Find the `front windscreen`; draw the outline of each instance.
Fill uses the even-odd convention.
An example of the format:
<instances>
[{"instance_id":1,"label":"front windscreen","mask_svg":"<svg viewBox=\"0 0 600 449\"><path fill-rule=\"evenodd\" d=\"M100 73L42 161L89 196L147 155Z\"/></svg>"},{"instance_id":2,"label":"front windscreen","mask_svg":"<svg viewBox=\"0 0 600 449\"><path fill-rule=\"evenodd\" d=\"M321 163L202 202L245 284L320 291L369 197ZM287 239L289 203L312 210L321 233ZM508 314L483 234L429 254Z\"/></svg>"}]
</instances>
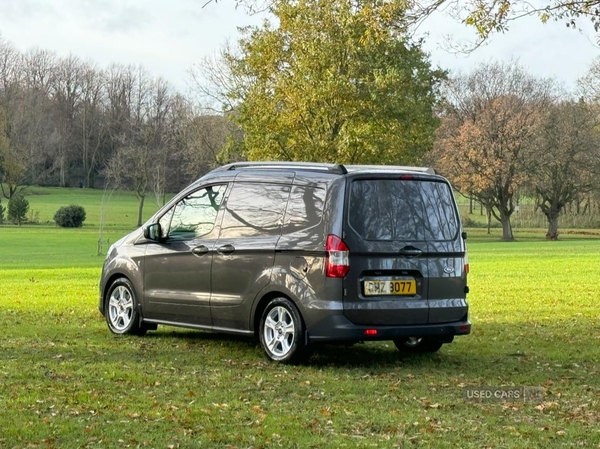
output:
<instances>
[{"instance_id":1,"label":"front windscreen","mask_svg":"<svg viewBox=\"0 0 600 449\"><path fill-rule=\"evenodd\" d=\"M459 224L451 188L444 182L420 180L376 179L372 180L356 180L351 183L350 200L348 213L350 226L363 238L367 240L400 241L440 241L453 239L457 235Z\"/></svg>"}]
</instances>

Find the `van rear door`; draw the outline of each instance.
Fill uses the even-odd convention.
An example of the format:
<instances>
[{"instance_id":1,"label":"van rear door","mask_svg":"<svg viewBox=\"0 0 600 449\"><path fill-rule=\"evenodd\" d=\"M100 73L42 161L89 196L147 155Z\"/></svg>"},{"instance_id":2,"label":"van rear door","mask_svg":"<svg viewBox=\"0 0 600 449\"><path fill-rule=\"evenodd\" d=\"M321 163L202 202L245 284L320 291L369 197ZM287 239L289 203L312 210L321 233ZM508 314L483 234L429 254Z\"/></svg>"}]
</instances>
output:
<instances>
[{"instance_id":1,"label":"van rear door","mask_svg":"<svg viewBox=\"0 0 600 449\"><path fill-rule=\"evenodd\" d=\"M355 174L348 177L344 233L343 240L349 246L350 269L344 280L344 314L353 323L361 325L414 325L430 323L431 293L435 291L435 298L456 298L459 292L464 296L464 285L460 286L457 282L447 282L449 267L444 272L448 257L460 256L460 246L456 243L460 237L460 227L451 190L447 182L441 177L420 174L406 175L395 173ZM438 203L442 199L452 207L440 207Z\"/></svg>"},{"instance_id":2,"label":"van rear door","mask_svg":"<svg viewBox=\"0 0 600 449\"><path fill-rule=\"evenodd\" d=\"M430 310L428 322L432 324L465 321L468 308L466 297L467 274L465 270L466 254L466 247L462 234L455 203L451 188L446 182L427 182L421 184L425 206L429 221L428 239L429 294L428 298Z\"/></svg>"}]
</instances>

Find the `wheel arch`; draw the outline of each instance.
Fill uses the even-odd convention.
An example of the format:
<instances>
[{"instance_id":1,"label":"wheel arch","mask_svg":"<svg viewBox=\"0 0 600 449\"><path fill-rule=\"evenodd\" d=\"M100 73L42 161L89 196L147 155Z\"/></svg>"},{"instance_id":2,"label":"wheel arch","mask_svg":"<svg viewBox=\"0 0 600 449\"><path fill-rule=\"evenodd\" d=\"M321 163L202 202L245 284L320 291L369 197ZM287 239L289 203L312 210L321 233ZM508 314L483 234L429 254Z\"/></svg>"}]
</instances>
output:
<instances>
[{"instance_id":1,"label":"wheel arch","mask_svg":"<svg viewBox=\"0 0 600 449\"><path fill-rule=\"evenodd\" d=\"M267 292L263 294L257 302L253 312L252 317L251 323L252 327L250 330L254 332L255 336L258 337L259 328L260 320L265 309L271 300L282 297L287 299L293 303L297 310L304 326L305 327L304 317L298 303L291 295L280 290L273 290Z\"/></svg>"},{"instance_id":2,"label":"wheel arch","mask_svg":"<svg viewBox=\"0 0 600 449\"><path fill-rule=\"evenodd\" d=\"M110 290L115 281L121 278L124 278L128 280L134 290L134 294L137 296L138 309L140 309L140 305L139 296L138 292L135 290L135 286L130 278L126 274L119 272L113 272L110 276L105 283L103 291L102 300L102 315L106 316L106 308L108 296Z\"/></svg>"}]
</instances>

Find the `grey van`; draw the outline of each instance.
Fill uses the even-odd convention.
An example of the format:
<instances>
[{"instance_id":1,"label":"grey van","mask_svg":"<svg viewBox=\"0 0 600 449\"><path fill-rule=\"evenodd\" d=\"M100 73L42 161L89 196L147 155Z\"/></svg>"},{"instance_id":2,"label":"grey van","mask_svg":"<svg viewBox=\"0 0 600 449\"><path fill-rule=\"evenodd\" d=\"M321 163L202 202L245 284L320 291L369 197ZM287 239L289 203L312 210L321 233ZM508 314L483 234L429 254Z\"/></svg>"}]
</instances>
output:
<instances>
[{"instance_id":1,"label":"grey van","mask_svg":"<svg viewBox=\"0 0 600 449\"><path fill-rule=\"evenodd\" d=\"M471 325L468 319L467 286L468 263L465 239L451 188L447 180L426 168L381 166L352 166L335 164L250 162L226 165L210 172L179 193L142 227L115 243L108 252L101 275L99 307L112 333L142 335L160 324L258 337L265 354L273 361L294 362L305 358L314 344L325 342L346 342L390 340L403 352L434 352L457 336L470 333Z\"/></svg>"}]
</instances>

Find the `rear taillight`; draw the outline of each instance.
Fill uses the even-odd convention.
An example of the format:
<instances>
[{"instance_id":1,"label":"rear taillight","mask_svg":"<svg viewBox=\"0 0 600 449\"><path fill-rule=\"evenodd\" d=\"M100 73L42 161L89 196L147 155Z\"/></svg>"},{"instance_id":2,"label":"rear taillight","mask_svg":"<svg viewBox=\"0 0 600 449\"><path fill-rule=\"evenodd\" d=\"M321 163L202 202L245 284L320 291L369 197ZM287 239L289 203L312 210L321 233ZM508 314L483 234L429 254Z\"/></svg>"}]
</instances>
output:
<instances>
[{"instance_id":1,"label":"rear taillight","mask_svg":"<svg viewBox=\"0 0 600 449\"><path fill-rule=\"evenodd\" d=\"M343 278L348 272L350 267L349 264L349 249L342 239L335 235L328 235L326 245L326 276L334 278Z\"/></svg>"},{"instance_id":2,"label":"rear taillight","mask_svg":"<svg viewBox=\"0 0 600 449\"><path fill-rule=\"evenodd\" d=\"M467 275L469 274L469 262L468 255L465 249L464 267L464 274Z\"/></svg>"}]
</instances>

